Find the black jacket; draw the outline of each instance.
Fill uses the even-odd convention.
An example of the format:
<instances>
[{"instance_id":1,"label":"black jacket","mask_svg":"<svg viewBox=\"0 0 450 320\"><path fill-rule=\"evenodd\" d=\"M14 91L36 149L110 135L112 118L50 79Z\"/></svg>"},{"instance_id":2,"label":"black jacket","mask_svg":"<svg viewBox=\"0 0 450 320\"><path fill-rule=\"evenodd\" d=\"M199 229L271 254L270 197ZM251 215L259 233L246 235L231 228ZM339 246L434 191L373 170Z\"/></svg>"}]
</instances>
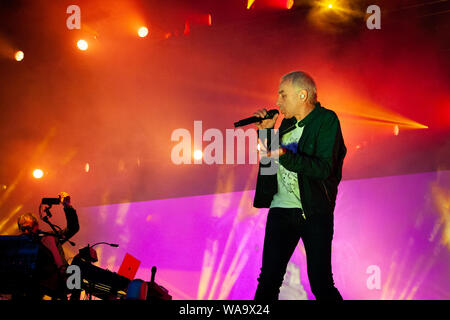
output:
<instances>
[{"instance_id":1,"label":"black jacket","mask_svg":"<svg viewBox=\"0 0 450 320\"><path fill-rule=\"evenodd\" d=\"M288 149L284 155L280 156L279 161L286 169L297 173L302 205L306 218L316 214L333 214L339 183L342 177L343 161L347 151L344 143L339 120L334 111L322 107L318 101L314 109L302 120L298 122L295 117L283 120L276 136L280 142L283 135L298 126L305 126L295 152ZM261 168L271 166L265 161L260 161L255 194L253 206L257 208L269 208L273 197L277 192L277 174L261 175ZM271 144L270 129L266 129L269 150ZM259 130L260 137L263 130Z\"/></svg>"}]
</instances>

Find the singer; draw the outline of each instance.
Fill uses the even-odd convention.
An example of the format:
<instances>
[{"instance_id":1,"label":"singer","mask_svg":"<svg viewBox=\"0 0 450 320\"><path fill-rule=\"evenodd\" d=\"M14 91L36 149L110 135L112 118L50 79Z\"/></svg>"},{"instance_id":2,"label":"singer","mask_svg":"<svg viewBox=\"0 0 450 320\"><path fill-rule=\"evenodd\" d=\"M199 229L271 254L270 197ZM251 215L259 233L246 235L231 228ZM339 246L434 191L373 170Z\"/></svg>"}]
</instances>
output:
<instances>
[{"instance_id":1,"label":"singer","mask_svg":"<svg viewBox=\"0 0 450 320\"><path fill-rule=\"evenodd\" d=\"M338 186L341 179L343 162L346 152L339 120L335 112L321 106L317 100L316 85L312 78L304 72L296 71L282 76L280 83L277 104L285 118L280 125L278 136L281 147L271 151L270 142L266 145L260 144L267 151L267 155L278 164L276 175L263 175L259 169L253 206L257 208L269 208L266 226L261 270L255 295L255 300L273 301L278 299L279 292L288 263L301 237L307 257L307 272L312 292L317 300L343 300L334 284L331 265L331 249L334 227L333 218ZM272 119L262 120L257 126L260 132L273 129L277 119L277 115ZM255 116L264 118L266 109L256 111Z\"/></svg>"},{"instance_id":2,"label":"singer","mask_svg":"<svg viewBox=\"0 0 450 320\"><path fill-rule=\"evenodd\" d=\"M37 262L36 281L35 285L36 289L32 297L26 297L33 299L41 299L44 294L53 298L67 299L66 292L66 273L67 263L62 245L75 235L79 230L79 224L76 210L72 207L70 197L67 193L61 192L59 195L60 201L63 205L67 223L66 228L57 232L43 232L39 230L39 223L37 219L33 214L29 213L22 214L18 219L18 227L21 234L29 236L39 242L39 248Z\"/></svg>"}]
</instances>

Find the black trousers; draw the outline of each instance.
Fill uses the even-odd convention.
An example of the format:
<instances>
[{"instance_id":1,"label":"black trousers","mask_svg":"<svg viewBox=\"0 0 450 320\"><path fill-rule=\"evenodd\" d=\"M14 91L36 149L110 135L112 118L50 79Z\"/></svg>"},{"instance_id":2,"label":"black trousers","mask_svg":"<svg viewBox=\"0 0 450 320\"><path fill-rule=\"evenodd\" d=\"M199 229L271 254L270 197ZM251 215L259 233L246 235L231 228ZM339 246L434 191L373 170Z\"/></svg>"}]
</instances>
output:
<instances>
[{"instance_id":1,"label":"black trousers","mask_svg":"<svg viewBox=\"0 0 450 320\"><path fill-rule=\"evenodd\" d=\"M258 279L258 285L255 296L255 300L270 301L278 300L279 293L288 263L301 237L304 244L307 262L307 271L311 289L317 300L342 300L340 293L335 287L332 275L331 260L331 247L333 235L333 216L318 215L309 217L305 220L302 216L302 211L298 208L271 208L268 213L265 234L262 264L261 272Z\"/></svg>"}]
</instances>

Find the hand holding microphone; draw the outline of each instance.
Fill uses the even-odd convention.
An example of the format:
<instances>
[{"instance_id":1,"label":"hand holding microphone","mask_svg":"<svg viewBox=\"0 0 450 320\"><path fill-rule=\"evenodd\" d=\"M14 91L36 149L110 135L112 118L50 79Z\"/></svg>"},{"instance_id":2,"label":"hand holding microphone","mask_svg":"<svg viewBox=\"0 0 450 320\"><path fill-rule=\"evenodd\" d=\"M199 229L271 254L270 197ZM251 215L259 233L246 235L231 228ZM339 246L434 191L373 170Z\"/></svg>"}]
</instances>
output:
<instances>
[{"instance_id":1,"label":"hand holding microphone","mask_svg":"<svg viewBox=\"0 0 450 320\"><path fill-rule=\"evenodd\" d=\"M260 129L273 128L277 119L279 111L275 109L268 110L264 109L255 112L253 117L246 118L236 122L234 124L235 127L239 127L254 123L257 124L258 129Z\"/></svg>"},{"instance_id":2,"label":"hand holding microphone","mask_svg":"<svg viewBox=\"0 0 450 320\"><path fill-rule=\"evenodd\" d=\"M279 111L275 109L268 110L264 108L255 112L253 117L247 118L234 123L234 126L237 127L244 126L250 124L255 123L259 130L264 129L273 129L277 120L279 113ZM267 150L267 137L262 142L258 137L259 150L264 154L269 157L277 158L285 153L286 153L286 149L282 148L278 150L273 151Z\"/></svg>"},{"instance_id":3,"label":"hand holding microphone","mask_svg":"<svg viewBox=\"0 0 450 320\"><path fill-rule=\"evenodd\" d=\"M264 108L265 109L257 110L254 114L255 116L264 119L259 122L256 123L257 128L260 129L265 129L270 128L268 129L274 128L276 122L278 117L278 110L273 109L268 111ZM270 112L271 113L273 114L271 116Z\"/></svg>"}]
</instances>

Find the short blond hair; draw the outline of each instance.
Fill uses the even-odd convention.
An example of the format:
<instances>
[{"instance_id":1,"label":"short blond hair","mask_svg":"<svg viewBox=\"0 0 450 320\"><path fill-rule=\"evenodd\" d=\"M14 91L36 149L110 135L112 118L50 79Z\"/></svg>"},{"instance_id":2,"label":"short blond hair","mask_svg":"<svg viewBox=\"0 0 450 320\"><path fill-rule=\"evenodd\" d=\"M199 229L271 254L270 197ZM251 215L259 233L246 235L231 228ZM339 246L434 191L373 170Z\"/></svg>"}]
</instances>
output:
<instances>
[{"instance_id":1,"label":"short blond hair","mask_svg":"<svg viewBox=\"0 0 450 320\"><path fill-rule=\"evenodd\" d=\"M26 213L21 215L20 215L17 221L19 230L22 232L25 231L24 223L31 221L32 222L32 226L34 226L38 224L38 221L35 216L31 213Z\"/></svg>"}]
</instances>

